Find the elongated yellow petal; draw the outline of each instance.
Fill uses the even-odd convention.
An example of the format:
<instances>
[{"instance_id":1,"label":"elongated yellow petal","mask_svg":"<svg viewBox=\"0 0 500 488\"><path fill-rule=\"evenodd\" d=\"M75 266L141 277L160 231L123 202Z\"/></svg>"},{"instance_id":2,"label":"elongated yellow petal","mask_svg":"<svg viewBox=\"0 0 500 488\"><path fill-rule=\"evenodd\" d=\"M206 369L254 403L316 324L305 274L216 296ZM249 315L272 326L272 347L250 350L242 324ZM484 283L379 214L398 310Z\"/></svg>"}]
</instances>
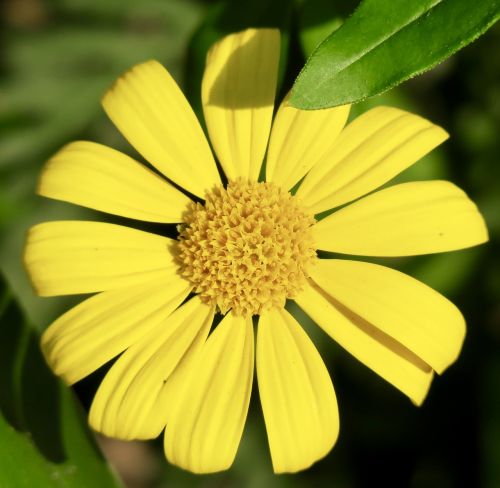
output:
<instances>
[{"instance_id":1,"label":"elongated yellow petal","mask_svg":"<svg viewBox=\"0 0 500 488\"><path fill-rule=\"evenodd\" d=\"M138 342L130 347L116 362L105 377L97 392L92 404L89 416L89 422L93 428L109 436L125 439L141 439L157 437L166 424L171 404L179 393L182 382L176 381L176 386L172 388L171 381L174 376L184 375L190 363L195 359L207 337L214 315L213 307L204 304L195 296L159 324Z\"/></svg>"},{"instance_id":2,"label":"elongated yellow petal","mask_svg":"<svg viewBox=\"0 0 500 488\"><path fill-rule=\"evenodd\" d=\"M347 309L316 285L310 284L304 290L295 300L302 309L329 335L351 354L410 398L415 404L420 405L424 400L433 377L433 369L421 359L397 341Z\"/></svg>"},{"instance_id":3,"label":"elongated yellow petal","mask_svg":"<svg viewBox=\"0 0 500 488\"><path fill-rule=\"evenodd\" d=\"M407 256L448 251L466 248L486 242L488 238L487 230L483 219L477 208L464 192L451 183L444 181L426 181L400 184L382 190L361 199L341 209L317 223L312 230L318 249L355 255L386 256Z\"/></svg>"},{"instance_id":4,"label":"elongated yellow petal","mask_svg":"<svg viewBox=\"0 0 500 488\"><path fill-rule=\"evenodd\" d=\"M196 195L203 198L206 190L221 183L217 168L207 141L196 117L180 89L165 68L156 61L148 61L133 68L122 76L106 94L101 102L107 114L128 141L155 167L174 182Z\"/></svg>"},{"instance_id":5,"label":"elongated yellow petal","mask_svg":"<svg viewBox=\"0 0 500 488\"><path fill-rule=\"evenodd\" d=\"M248 409L253 376L254 348L253 330L251 318L235 317L230 311L216 328L202 348L196 364L192 367L179 400L172 408L165 435L165 452L169 461L185 469L198 473L207 473L219 471L229 468L233 462L241 437Z\"/></svg>"},{"instance_id":6,"label":"elongated yellow petal","mask_svg":"<svg viewBox=\"0 0 500 488\"><path fill-rule=\"evenodd\" d=\"M228 178L233 179L240 177L253 181L257 180L267 145L271 124L277 80L280 46L279 30L274 29L249 29L227 36L213 46L208 53L205 71L202 83L202 99L205 119L213 147Z\"/></svg>"},{"instance_id":7,"label":"elongated yellow petal","mask_svg":"<svg viewBox=\"0 0 500 488\"><path fill-rule=\"evenodd\" d=\"M313 167L326 158L332 159L332 152L337 138L346 123L349 112L350 106L346 105L323 110L300 110L288 105L288 96L280 106L272 127L266 164L266 181L272 181L287 189L291 188Z\"/></svg>"},{"instance_id":8,"label":"elongated yellow petal","mask_svg":"<svg viewBox=\"0 0 500 488\"><path fill-rule=\"evenodd\" d=\"M97 292L142 283L166 272L176 273L177 269L171 250L176 242L168 238L122 226L107 223L84 221L58 221L38 224L30 229L25 250L24 260L37 293L42 296L48 296Z\"/></svg>"},{"instance_id":9,"label":"elongated yellow petal","mask_svg":"<svg viewBox=\"0 0 500 488\"><path fill-rule=\"evenodd\" d=\"M377 107L363 114L348 125L336 140L332 148L311 170L302 183L297 193L311 212L318 213L351 201L372 191L388 181L421 158L448 138L448 134L441 128L423 118L401 110L389 107Z\"/></svg>"},{"instance_id":10,"label":"elongated yellow petal","mask_svg":"<svg viewBox=\"0 0 500 488\"><path fill-rule=\"evenodd\" d=\"M67 145L51 158L44 168L38 186L38 193L47 197L65 201L113 214L145 221L168 223L181 222L183 213L190 199L152 171L120 152L96 143L85 141L77 141Z\"/></svg>"},{"instance_id":11,"label":"elongated yellow petal","mask_svg":"<svg viewBox=\"0 0 500 488\"><path fill-rule=\"evenodd\" d=\"M191 288L189 283L176 274L167 275L139 285L100 293L84 301L58 318L42 335L42 350L53 371L71 384L85 377L136 342L169 316L187 296Z\"/></svg>"},{"instance_id":12,"label":"elongated yellow petal","mask_svg":"<svg viewBox=\"0 0 500 488\"><path fill-rule=\"evenodd\" d=\"M328 453L336 441L339 430L338 408L333 386L326 368L317 350L302 328L285 309L273 309L260 316L257 340L257 370L259 390L269 442L274 471L278 473L287 472L294 472L305 469Z\"/></svg>"},{"instance_id":13,"label":"elongated yellow petal","mask_svg":"<svg viewBox=\"0 0 500 488\"><path fill-rule=\"evenodd\" d=\"M458 357L465 335L465 322L461 313L451 302L428 286L401 272L376 264L347 260L321 260L311 271L311 277L318 286L344 307L371 324L407 348L433 368L436 372L441 373Z\"/></svg>"}]
</instances>

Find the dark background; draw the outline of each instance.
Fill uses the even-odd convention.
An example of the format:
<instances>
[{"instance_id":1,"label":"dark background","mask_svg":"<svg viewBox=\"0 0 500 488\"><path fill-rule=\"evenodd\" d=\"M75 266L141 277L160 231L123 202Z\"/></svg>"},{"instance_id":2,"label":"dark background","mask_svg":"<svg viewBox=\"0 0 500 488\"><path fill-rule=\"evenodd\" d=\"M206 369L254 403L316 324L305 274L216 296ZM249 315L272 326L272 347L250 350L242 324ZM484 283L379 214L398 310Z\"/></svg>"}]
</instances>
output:
<instances>
[{"instance_id":1,"label":"dark background","mask_svg":"<svg viewBox=\"0 0 500 488\"><path fill-rule=\"evenodd\" d=\"M444 178L457 183L476 202L487 220L491 242L479 248L432 256L388 261L390 265L408 272L452 299L465 314L469 330L460 359L441 377L437 377L423 406L417 409L405 397L351 357L314 326L307 327L333 376L341 417L341 433L337 445L327 457L307 471L294 475L273 476L260 407L255 394L237 459L231 471L217 475L195 476L168 465L163 458L161 442L129 443L100 439L105 451L130 487L268 487L332 486L337 487L474 487L497 488L500 484L500 258L498 243L500 235L500 63L499 48L500 30L496 26L484 36L430 72L383 95L357 105L352 116L374 105L391 104L430 118L450 132L450 140L398 177L398 181ZM160 60L177 80L199 112L199 88L205 53L211 43L223 34L251 26L277 26L282 30L285 47L281 73L280 97L287 92L310 50L354 8L357 2L342 0L209 2L200 0L4 0L1 4L0 50L0 265L31 322L41 330L78 299L36 298L22 269L20 257L27 227L43 220L86 218L105 220L105 216L73 206L45 200L33 194L37 176L45 160L63 144L74 139L90 139L133 153L102 112L99 98L119 74L136 63L152 58ZM98 380L99 373L75 387L84 405L89 405Z\"/></svg>"}]
</instances>

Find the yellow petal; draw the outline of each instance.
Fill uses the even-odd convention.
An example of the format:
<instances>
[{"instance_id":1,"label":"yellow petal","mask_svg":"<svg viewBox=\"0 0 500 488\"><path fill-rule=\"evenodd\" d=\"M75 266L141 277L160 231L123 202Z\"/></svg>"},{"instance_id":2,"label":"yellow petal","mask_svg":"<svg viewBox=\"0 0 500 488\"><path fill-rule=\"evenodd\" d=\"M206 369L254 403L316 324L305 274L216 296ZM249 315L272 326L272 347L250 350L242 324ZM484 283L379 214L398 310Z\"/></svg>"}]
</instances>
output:
<instances>
[{"instance_id":1,"label":"yellow petal","mask_svg":"<svg viewBox=\"0 0 500 488\"><path fill-rule=\"evenodd\" d=\"M312 229L318 249L355 255L384 256L407 256L448 251L466 248L486 242L488 238L487 231L484 221L476 206L463 191L447 181L425 181L400 184L379 191L361 199L343 208L320 221Z\"/></svg>"},{"instance_id":2,"label":"yellow petal","mask_svg":"<svg viewBox=\"0 0 500 488\"><path fill-rule=\"evenodd\" d=\"M433 369L426 363L408 349L394 339L342 306L315 284L307 285L304 290L295 300L298 304L320 327L346 350L363 363L410 398L415 404L420 405L424 400L433 377Z\"/></svg>"},{"instance_id":3,"label":"yellow petal","mask_svg":"<svg viewBox=\"0 0 500 488\"><path fill-rule=\"evenodd\" d=\"M288 105L288 96L280 106L274 121L271 133L266 164L266 181L272 181L287 189L291 188L313 167L326 158L331 159L335 141L343 128L349 114L350 105L346 105L323 110L300 110Z\"/></svg>"},{"instance_id":4,"label":"yellow petal","mask_svg":"<svg viewBox=\"0 0 500 488\"><path fill-rule=\"evenodd\" d=\"M174 182L203 199L205 191L221 183L217 168L207 141L196 117L180 89L165 68L156 61L149 61L136 66L123 75L106 94L101 102L107 114L128 141L155 167Z\"/></svg>"},{"instance_id":5,"label":"yellow petal","mask_svg":"<svg viewBox=\"0 0 500 488\"><path fill-rule=\"evenodd\" d=\"M24 257L25 264L37 293L42 296L48 296L97 292L142 283L166 272L173 274L178 270L171 251L175 243L172 239L122 226L107 223L84 221L57 221L37 224L29 230Z\"/></svg>"},{"instance_id":6,"label":"yellow petal","mask_svg":"<svg viewBox=\"0 0 500 488\"><path fill-rule=\"evenodd\" d=\"M96 143L84 141L77 141L67 145L51 158L44 168L38 187L38 193L44 196L73 203L112 214L145 221L166 223L181 222L183 213L190 199L152 171L120 152Z\"/></svg>"},{"instance_id":7,"label":"yellow petal","mask_svg":"<svg viewBox=\"0 0 500 488\"><path fill-rule=\"evenodd\" d=\"M331 149L312 169L302 183L297 193L311 212L318 213L351 201L372 191L388 181L421 158L448 138L448 134L441 128L423 118L401 110L389 107L378 107L363 114L348 125L336 140Z\"/></svg>"},{"instance_id":8,"label":"yellow petal","mask_svg":"<svg viewBox=\"0 0 500 488\"><path fill-rule=\"evenodd\" d=\"M184 300L192 287L188 282L176 274L172 274L138 285L104 292L87 299L58 318L42 335L42 349L47 360L54 372L71 384L83 378L98 368L136 342L169 316Z\"/></svg>"},{"instance_id":9,"label":"yellow petal","mask_svg":"<svg viewBox=\"0 0 500 488\"><path fill-rule=\"evenodd\" d=\"M213 46L208 53L205 71L202 83L202 101L207 128L215 151L228 179L240 177L253 181L257 180L267 145L271 124L277 80L280 46L279 30L273 29L248 29L241 32L227 36Z\"/></svg>"},{"instance_id":10,"label":"yellow petal","mask_svg":"<svg viewBox=\"0 0 500 488\"><path fill-rule=\"evenodd\" d=\"M235 317L230 311L216 328L202 348L195 366L191 370L178 401L172 408L165 435L165 452L169 461L178 466L196 473L207 473L221 471L230 467L234 459L241 437L246 418L252 385L254 353L252 318Z\"/></svg>"},{"instance_id":11,"label":"yellow petal","mask_svg":"<svg viewBox=\"0 0 500 488\"><path fill-rule=\"evenodd\" d=\"M259 390L269 442L274 471L278 473L287 472L295 472L306 468L323 457L331 450L338 436L339 428L338 407L332 383L327 370L317 350L296 320L285 309L274 309L260 316L257 340L257 370Z\"/></svg>"},{"instance_id":12,"label":"yellow petal","mask_svg":"<svg viewBox=\"0 0 500 488\"><path fill-rule=\"evenodd\" d=\"M465 322L461 313L451 302L428 286L401 272L379 265L357 261L329 259L320 261L311 271L311 277L317 285L333 299L354 314L360 317L410 350L433 368L436 372L441 373L458 357L465 335Z\"/></svg>"},{"instance_id":13,"label":"yellow petal","mask_svg":"<svg viewBox=\"0 0 500 488\"><path fill-rule=\"evenodd\" d=\"M172 388L171 381L175 376L184 375L190 364L196 357L207 337L212 323L214 312L213 307L203 304L198 297L194 297L159 324L138 342L131 346L115 363L105 377L99 388L93 401L89 415L90 425L96 430L110 436L125 439L141 439L157 437L165 426L171 404L178 394L181 382L176 381L176 387Z\"/></svg>"}]
</instances>

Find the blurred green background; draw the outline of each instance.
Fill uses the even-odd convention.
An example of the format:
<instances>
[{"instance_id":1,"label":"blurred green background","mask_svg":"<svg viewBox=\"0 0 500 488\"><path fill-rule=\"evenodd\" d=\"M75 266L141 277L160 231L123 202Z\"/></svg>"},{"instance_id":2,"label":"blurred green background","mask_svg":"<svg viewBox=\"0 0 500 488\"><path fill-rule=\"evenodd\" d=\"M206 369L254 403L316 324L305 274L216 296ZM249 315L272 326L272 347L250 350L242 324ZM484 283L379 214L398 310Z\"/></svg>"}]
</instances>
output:
<instances>
[{"instance_id":1,"label":"blurred green background","mask_svg":"<svg viewBox=\"0 0 500 488\"><path fill-rule=\"evenodd\" d=\"M101 447L128 487L294 487L317 486L352 487L496 487L500 486L500 168L500 60L499 53L500 28L496 27L434 70L383 95L354 106L353 116L374 105L388 104L417 112L449 130L451 139L399 177L398 181L445 178L461 186L480 207L489 226L491 242L480 248L427 257L383 261L418 278L455 301L467 319L468 333L463 351L457 363L435 380L424 406L416 409L405 397L352 358L312 324L307 328L332 374L340 408L341 432L337 445L327 457L307 471L294 475L273 476L258 398L254 394L243 440L232 470L211 476L193 476L165 463L160 441L128 444L100 438ZM171 71L200 115L199 88L205 53L211 43L226 33L251 26L277 26L283 31L284 44L279 95L284 96L311 50L351 12L358 2L346 0L251 0L219 2L196 0L4 0L1 5L0 50L0 267L30 323L40 331L81 297L40 299L33 294L20 260L27 227L45 220L82 218L104 220L107 216L33 195L39 169L51 154L71 139L90 139L134 154L105 116L98 102L104 91L125 70L136 63L155 57ZM75 386L83 406L88 407L102 371ZM15 328L17 323L4 321L2 328Z\"/></svg>"}]
</instances>

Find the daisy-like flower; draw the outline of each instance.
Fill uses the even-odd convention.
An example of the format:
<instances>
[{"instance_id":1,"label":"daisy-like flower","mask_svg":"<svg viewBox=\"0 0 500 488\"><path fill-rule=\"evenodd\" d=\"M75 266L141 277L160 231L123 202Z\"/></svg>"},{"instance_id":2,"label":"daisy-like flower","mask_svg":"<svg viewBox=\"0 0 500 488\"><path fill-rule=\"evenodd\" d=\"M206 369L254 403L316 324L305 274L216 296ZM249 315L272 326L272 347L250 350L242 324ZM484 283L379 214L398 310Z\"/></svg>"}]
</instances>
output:
<instances>
[{"instance_id":1,"label":"daisy-like flower","mask_svg":"<svg viewBox=\"0 0 500 488\"><path fill-rule=\"evenodd\" d=\"M255 355L258 386L275 472L303 470L328 453L338 437L339 425L337 402L329 373L309 337L284 306L287 299L294 300L330 337L418 405L423 402L435 372L442 373L458 356L465 334L464 318L451 302L419 281L387 267L349 259L318 259L316 250L363 256L410 256L467 248L487 241L486 226L476 207L461 190L447 181L419 181L377 189L445 140L448 133L427 120L398 109L380 106L365 113L344 128L350 108L346 106L317 111L300 111L282 102L272 125L280 46L279 31L251 29L225 37L209 51L202 86L203 111L211 143L224 174L222 178L204 133L178 86L159 63L152 61L138 65L122 76L103 98L104 109L122 134L159 173L114 150L92 142L73 142L59 151L42 170L38 194L133 219L179 226L177 240L119 225L87 221L44 222L30 229L24 259L37 292L43 296L96 293L57 319L42 335L42 349L51 368L71 385L119 355L95 394L89 416L91 427L105 435L126 439L156 438L165 428L164 445L168 461L193 472L208 473L226 469L232 464L242 435L252 387ZM313 216L337 207L337 211L318 221ZM258 181L266 150L265 181ZM257 316L256 349L252 316ZM214 328L215 313L224 315ZM288 193L301 182L295 194Z\"/></svg>"}]
</instances>

